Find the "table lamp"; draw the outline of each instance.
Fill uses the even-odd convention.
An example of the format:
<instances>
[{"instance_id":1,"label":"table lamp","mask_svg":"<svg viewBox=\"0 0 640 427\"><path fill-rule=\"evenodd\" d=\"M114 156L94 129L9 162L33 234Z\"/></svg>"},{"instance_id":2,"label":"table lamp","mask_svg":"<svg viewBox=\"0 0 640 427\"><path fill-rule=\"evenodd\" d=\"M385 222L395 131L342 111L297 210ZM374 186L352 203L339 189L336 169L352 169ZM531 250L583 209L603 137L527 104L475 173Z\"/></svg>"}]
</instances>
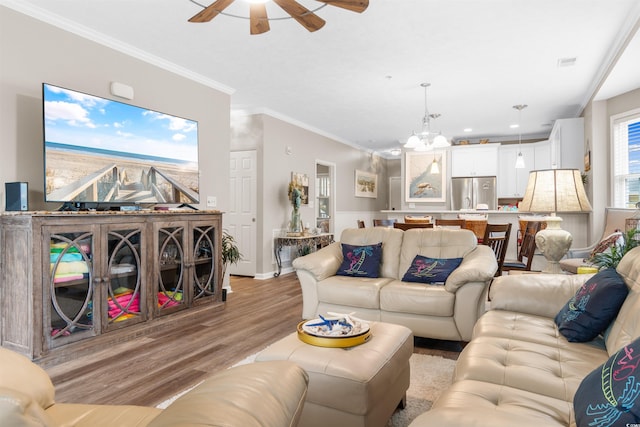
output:
<instances>
[{"instance_id":1,"label":"table lamp","mask_svg":"<svg viewBox=\"0 0 640 427\"><path fill-rule=\"evenodd\" d=\"M539 231L535 236L536 246L548 261L543 273L562 273L559 263L571 246L573 238L570 233L559 226L563 219L556 215L556 212L590 212L592 208L586 194L582 181L580 171L576 169L550 169L544 170L531 171L523 200L519 205L519 211L528 212L551 213L543 219L547 225L546 229Z\"/></svg>"}]
</instances>

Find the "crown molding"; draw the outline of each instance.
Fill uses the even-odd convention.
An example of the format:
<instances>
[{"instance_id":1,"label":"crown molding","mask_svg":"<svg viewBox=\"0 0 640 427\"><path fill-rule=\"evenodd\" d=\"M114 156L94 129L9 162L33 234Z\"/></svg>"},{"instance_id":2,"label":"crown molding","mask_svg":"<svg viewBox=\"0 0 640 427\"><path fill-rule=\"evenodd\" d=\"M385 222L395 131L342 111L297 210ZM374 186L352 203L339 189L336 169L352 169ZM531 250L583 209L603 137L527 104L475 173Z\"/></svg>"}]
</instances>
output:
<instances>
[{"instance_id":1,"label":"crown molding","mask_svg":"<svg viewBox=\"0 0 640 427\"><path fill-rule=\"evenodd\" d=\"M168 61L142 50L72 21L68 19L37 7L15 0L0 0L0 4L28 16L97 43L115 50L137 59L171 72L229 95L234 93L235 89L204 76L172 62Z\"/></svg>"}]
</instances>

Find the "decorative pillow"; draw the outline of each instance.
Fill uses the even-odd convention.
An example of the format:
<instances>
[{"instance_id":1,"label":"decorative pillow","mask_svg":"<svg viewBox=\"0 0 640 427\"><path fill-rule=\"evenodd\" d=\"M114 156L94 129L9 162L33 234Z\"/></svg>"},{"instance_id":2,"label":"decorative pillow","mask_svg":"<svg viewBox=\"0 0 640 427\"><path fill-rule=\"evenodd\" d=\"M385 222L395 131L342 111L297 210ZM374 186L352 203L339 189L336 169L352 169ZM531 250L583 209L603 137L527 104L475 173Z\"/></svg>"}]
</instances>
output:
<instances>
[{"instance_id":1,"label":"decorative pillow","mask_svg":"<svg viewBox=\"0 0 640 427\"><path fill-rule=\"evenodd\" d=\"M574 410L578 427L597 426L601 427L622 426L637 426L640 422L640 337L614 354L603 364L587 375L582 381L574 397Z\"/></svg>"},{"instance_id":2,"label":"decorative pillow","mask_svg":"<svg viewBox=\"0 0 640 427\"><path fill-rule=\"evenodd\" d=\"M628 293L628 288L620 275L613 268L608 268L597 273L588 280L565 305L556 316L555 320L561 334L565 336L569 342L585 342L590 341L608 327L611 322L616 316Z\"/></svg>"},{"instance_id":3,"label":"decorative pillow","mask_svg":"<svg viewBox=\"0 0 640 427\"><path fill-rule=\"evenodd\" d=\"M619 240L622 236L622 232L616 231L603 239L597 244L591 252L588 258L589 259L593 258L594 256L607 250Z\"/></svg>"},{"instance_id":4,"label":"decorative pillow","mask_svg":"<svg viewBox=\"0 0 640 427\"><path fill-rule=\"evenodd\" d=\"M402 281L411 282L424 283L429 284L444 283L449 275L461 264L463 258L453 258L443 259L431 258L419 255L416 255L407 271L403 276Z\"/></svg>"},{"instance_id":5,"label":"decorative pillow","mask_svg":"<svg viewBox=\"0 0 640 427\"><path fill-rule=\"evenodd\" d=\"M376 244L363 246L357 246L342 243L343 262L335 275L358 277L364 277L375 278L379 277L380 265L382 254L382 242Z\"/></svg>"}]
</instances>

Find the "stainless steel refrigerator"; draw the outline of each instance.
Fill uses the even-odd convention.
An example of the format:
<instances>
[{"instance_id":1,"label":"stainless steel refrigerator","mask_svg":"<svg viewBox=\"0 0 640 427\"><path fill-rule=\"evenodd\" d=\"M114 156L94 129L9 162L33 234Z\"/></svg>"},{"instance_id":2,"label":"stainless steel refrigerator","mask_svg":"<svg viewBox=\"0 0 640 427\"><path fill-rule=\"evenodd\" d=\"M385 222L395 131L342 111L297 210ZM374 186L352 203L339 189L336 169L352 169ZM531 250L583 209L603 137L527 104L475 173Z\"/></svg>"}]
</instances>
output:
<instances>
[{"instance_id":1,"label":"stainless steel refrigerator","mask_svg":"<svg viewBox=\"0 0 640 427\"><path fill-rule=\"evenodd\" d=\"M486 176L484 177L456 177L452 178L451 187L451 210L463 210L480 209L485 208L489 210L497 210L497 201L496 176Z\"/></svg>"}]
</instances>

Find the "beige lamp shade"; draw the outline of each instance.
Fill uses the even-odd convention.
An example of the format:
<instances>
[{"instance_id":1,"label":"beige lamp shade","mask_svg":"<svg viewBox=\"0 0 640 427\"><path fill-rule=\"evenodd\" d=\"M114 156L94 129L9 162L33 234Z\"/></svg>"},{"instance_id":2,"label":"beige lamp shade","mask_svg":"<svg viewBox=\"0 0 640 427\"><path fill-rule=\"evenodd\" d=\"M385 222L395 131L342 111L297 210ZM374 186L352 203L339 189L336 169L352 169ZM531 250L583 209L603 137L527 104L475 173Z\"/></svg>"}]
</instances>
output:
<instances>
[{"instance_id":1,"label":"beige lamp shade","mask_svg":"<svg viewBox=\"0 0 640 427\"><path fill-rule=\"evenodd\" d=\"M549 212L550 216L545 217L546 229L539 231L535 237L536 246L547 260L547 264L542 273L562 273L559 263L571 246L573 239L570 233L560 227L561 218L556 216L556 212L590 212L592 208L586 194L579 170L575 169L551 169L531 171L523 200L519 205L519 211L532 212Z\"/></svg>"},{"instance_id":2,"label":"beige lamp shade","mask_svg":"<svg viewBox=\"0 0 640 427\"><path fill-rule=\"evenodd\" d=\"M520 202L518 210L525 212L543 212L547 213L566 212L590 212L592 208L588 199L584 188L579 170L575 169L549 169L543 170L531 171L523 200Z\"/></svg>"}]
</instances>

